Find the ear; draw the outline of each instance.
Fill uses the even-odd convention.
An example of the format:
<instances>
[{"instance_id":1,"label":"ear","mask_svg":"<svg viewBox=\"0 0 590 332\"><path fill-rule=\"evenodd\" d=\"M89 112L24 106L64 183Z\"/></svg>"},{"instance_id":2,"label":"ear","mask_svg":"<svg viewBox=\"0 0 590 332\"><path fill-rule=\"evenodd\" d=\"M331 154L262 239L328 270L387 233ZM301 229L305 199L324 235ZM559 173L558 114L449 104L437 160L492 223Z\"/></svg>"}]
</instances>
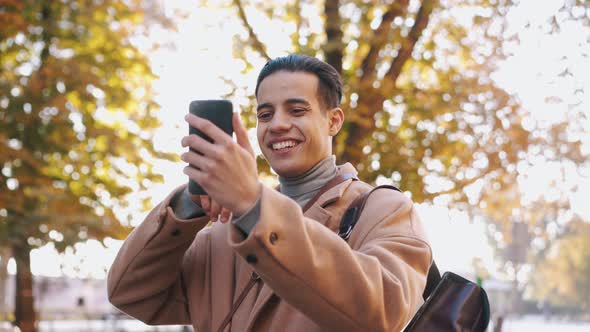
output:
<instances>
[{"instance_id":1,"label":"ear","mask_svg":"<svg viewBox=\"0 0 590 332\"><path fill-rule=\"evenodd\" d=\"M341 108L334 108L329 110L328 111L329 129L329 135L331 136L335 136L340 130L343 124L344 118L344 114Z\"/></svg>"}]
</instances>

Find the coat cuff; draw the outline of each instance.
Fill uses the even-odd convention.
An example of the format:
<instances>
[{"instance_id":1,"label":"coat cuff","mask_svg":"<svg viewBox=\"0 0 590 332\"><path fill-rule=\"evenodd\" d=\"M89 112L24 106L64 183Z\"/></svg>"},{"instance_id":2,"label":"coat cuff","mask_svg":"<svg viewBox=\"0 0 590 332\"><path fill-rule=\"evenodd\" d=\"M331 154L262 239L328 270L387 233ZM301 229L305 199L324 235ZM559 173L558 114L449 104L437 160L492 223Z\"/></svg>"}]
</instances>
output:
<instances>
[{"instance_id":1,"label":"coat cuff","mask_svg":"<svg viewBox=\"0 0 590 332\"><path fill-rule=\"evenodd\" d=\"M260 195L254 204L247 212L240 216L232 220L232 224L236 226L242 233L246 238L250 233L251 231L258 222L260 218L260 213L262 190Z\"/></svg>"},{"instance_id":2,"label":"coat cuff","mask_svg":"<svg viewBox=\"0 0 590 332\"><path fill-rule=\"evenodd\" d=\"M204 214L202 215L192 216L187 219L183 219L176 215L173 209L173 201L175 197L183 192L187 186L186 184L177 188L164 199L157 210L159 214L157 231L150 237L150 245L164 241L169 241L170 237L175 238L176 243L190 240L192 242L197 232L199 231L207 225L209 221L209 217Z\"/></svg>"},{"instance_id":3,"label":"coat cuff","mask_svg":"<svg viewBox=\"0 0 590 332\"><path fill-rule=\"evenodd\" d=\"M173 194L169 206L173 209L174 215L180 219L186 220L199 217L203 217L205 215L205 211L197 204L193 202L188 191L188 187L185 185L177 189Z\"/></svg>"},{"instance_id":4,"label":"coat cuff","mask_svg":"<svg viewBox=\"0 0 590 332\"><path fill-rule=\"evenodd\" d=\"M282 217L289 220L303 220L303 214L300 207L296 202L280 193L263 186L259 199L256 205L258 216L255 225L251 230L249 234L245 235L238 227L230 227L228 232L229 244L236 252L250 263L254 261L258 262L257 266L261 268L260 275L264 277L264 271L273 267L274 257L277 253L272 249L276 249L277 239L282 238L290 227L280 223L278 224L271 221L274 218L262 217L267 212L262 211L269 208L268 204L272 205L273 208L286 213Z\"/></svg>"}]
</instances>

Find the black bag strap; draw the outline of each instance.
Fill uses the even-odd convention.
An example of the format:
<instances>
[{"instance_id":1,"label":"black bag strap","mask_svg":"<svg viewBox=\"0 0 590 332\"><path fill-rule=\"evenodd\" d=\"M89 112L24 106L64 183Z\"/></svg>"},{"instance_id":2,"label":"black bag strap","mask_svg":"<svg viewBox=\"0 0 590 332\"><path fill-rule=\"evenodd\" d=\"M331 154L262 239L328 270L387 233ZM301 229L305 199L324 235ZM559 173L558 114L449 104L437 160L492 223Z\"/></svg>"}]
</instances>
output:
<instances>
[{"instance_id":1,"label":"black bag strap","mask_svg":"<svg viewBox=\"0 0 590 332\"><path fill-rule=\"evenodd\" d=\"M426 331L485 331L488 325L490 317L489 301L485 290L474 283L451 272L446 272L442 278L436 264L433 260L428 272L426 285L423 293L424 303L406 327L403 332ZM360 195L350 204L341 221L339 234L346 242L349 238L352 231L357 222L370 194L377 189L384 188L401 191L393 186L379 186Z\"/></svg>"},{"instance_id":2,"label":"black bag strap","mask_svg":"<svg viewBox=\"0 0 590 332\"><path fill-rule=\"evenodd\" d=\"M358 196L348 207L346 211L341 220L339 231L339 236L347 242L352 231L358 220L363 209L370 194L376 190L384 188L391 189L401 192L397 187L389 185L381 185L370 190Z\"/></svg>"},{"instance_id":3,"label":"black bag strap","mask_svg":"<svg viewBox=\"0 0 590 332\"><path fill-rule=\"evenodd\" d=\"M357 222L370 194L379 189L392 189L401 192L397 187L390 185L380 185L360 195L350 204L342 218L339 230L339 236L346 241L348 241L352 231ZM426 300L441 280L441 276L435 262L433 261L429 269L428 273L426 286L423 295L423 299Z\"/></svg>"},{"instance_id":4,"label":"black bag strap","mask_svg":"<svg viewBox=\"0 0 590 332\"><path fill-rule=\"evenodd\" d=\"M441 276L438 268L434 260L433 260L428 272L427 278L427 282L423 293L423 299L426 300L432 293L441 280Z\"/></svg>"}]
</instances>

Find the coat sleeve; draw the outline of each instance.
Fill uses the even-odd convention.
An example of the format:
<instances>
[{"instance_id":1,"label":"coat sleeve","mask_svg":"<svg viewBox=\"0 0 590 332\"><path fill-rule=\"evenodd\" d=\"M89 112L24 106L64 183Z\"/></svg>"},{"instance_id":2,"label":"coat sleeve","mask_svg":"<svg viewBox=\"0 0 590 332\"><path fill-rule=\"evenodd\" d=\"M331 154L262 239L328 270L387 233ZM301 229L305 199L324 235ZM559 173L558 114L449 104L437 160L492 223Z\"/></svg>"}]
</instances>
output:
<instances>
[{"instance_id":1,"label":"coat sleeve","mask_svg":"<svg viewBox=\"0 0 590 332\"><path fill-rule=\"evenodd\" d=\"M230 243L238 254L246 258L276 294L327 330L342 331L400 331L423 301L421 295L426 283L426 275L432 260L432 254L418 217L410 200L402 194L388 190L377 190L370 196L348 243L330 230L314 220L304 217L298 205L289 198L265 188L262 195L260 220L246 239L235 227L230 228Z\"/></svg>"},{"instance_id":2,"label":"coat sleeve","mask_svg":"<svg viewBox=\"0 0 590 332\"><path fill-rule=\"evenodd\" d=\"M208 222L208 217L202 217L189 220L178 220L169 206L173 193L150 212L144 221L128 236L110 268L107 280L108 298L113 305L125 313L150 325L171 324L190 324L185 280L190 277L191 283L202 284L205 273L188 277L188 262L193 265L190 270L198 270L193 264L201 264L204 270L207 265L207 235L195 236ZM197 285L197 289L206 289Z\"/></svg>"}]
</instances>

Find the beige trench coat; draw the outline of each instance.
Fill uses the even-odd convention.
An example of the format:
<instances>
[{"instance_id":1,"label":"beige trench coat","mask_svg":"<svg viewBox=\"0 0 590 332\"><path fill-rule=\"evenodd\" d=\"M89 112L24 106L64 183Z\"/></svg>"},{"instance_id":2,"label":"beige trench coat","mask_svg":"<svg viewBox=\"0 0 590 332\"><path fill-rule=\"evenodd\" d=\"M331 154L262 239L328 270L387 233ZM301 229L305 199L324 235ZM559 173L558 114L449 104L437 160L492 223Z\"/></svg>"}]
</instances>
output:
<instances>
[{"instance_id":1,"label":"beige trench coat","mask_svg":"<svg viewBox=\"0 0 590 332\"><path fill-rule=\"evenodd\" d=\"M348 205L360 194L372 188L364 182L348 180L324 193L305 214L293 200L269 188L262 190L260 220L246 239L231 223L216 223L209 228L207 216L186 221L177 219L169 205L172 194L154 209L125 241L108 275L108 295L111 303L124 312L148 324L192 324L197 332L216 331L255 271L263 281L251 289L235 313L226 331L400 331L422 303L421 298L432 256L422 225L410 199L398 192L389 189L377 190L370 197L347 244L337 234L340 220ZM356 172L349 163L340 168L340 172Z\"/></svg>"}]
</instances>

